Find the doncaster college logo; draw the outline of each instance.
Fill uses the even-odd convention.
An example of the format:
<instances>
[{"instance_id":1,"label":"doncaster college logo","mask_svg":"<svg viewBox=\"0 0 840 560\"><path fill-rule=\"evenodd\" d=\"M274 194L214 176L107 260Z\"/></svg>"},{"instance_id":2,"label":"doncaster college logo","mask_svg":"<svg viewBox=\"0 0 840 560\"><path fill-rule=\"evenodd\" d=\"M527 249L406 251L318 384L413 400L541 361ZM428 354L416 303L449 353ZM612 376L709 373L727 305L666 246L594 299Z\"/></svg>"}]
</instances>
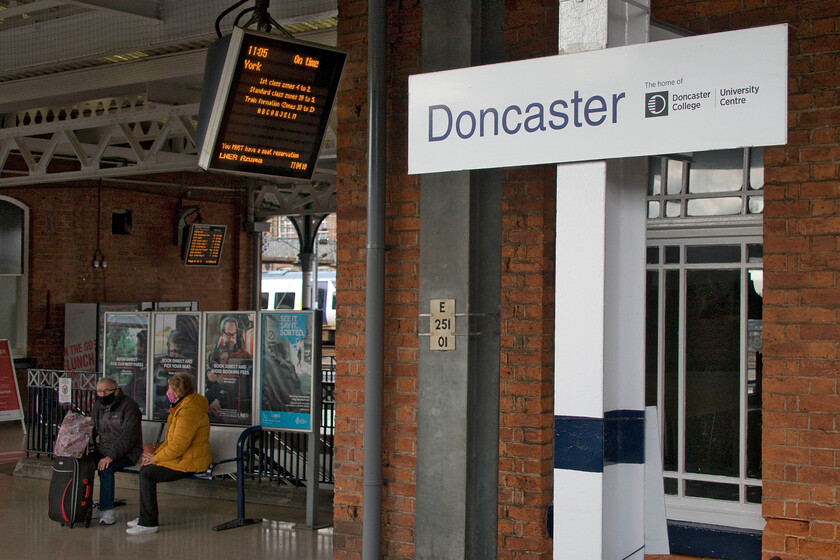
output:
<instances>
[{"instance_id":1,"label":"doncaster college logo","mask_svg":"<svg viewBox=\"0 0 840 560\"><path fill-rule=\"evenodd\" d=\"M646 93L645 98L645 118L668 116L668 105L669 91L662 91L660 92L654 92Z\"/></svg>"}]
</instances>

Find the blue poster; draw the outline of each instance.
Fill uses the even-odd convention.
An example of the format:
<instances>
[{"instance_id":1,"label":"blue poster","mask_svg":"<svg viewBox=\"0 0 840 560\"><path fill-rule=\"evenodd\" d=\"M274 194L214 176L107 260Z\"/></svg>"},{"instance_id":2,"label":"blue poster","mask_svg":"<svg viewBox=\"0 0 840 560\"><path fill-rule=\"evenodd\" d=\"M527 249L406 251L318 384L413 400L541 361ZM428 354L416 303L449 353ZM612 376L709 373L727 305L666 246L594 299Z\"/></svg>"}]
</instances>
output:
<instances>
[{"instance_id":1,"label":"blue poster","mask_svg":"<svg viewBox=\"0 0 840 560\"><path fill-rule=\"evenodd\" d=\"M300 431L308 431L312 429L313 343L313 311L270 311L261 313L260 394L260 425L264 428Z\"/></svg>"}]
</instances>

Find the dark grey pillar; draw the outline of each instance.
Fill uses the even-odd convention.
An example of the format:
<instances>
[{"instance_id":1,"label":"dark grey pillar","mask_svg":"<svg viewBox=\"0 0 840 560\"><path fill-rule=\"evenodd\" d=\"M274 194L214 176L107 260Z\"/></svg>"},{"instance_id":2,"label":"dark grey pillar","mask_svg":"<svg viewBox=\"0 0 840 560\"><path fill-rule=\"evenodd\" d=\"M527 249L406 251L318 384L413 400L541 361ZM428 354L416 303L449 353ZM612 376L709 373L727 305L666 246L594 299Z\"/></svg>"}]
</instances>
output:
<instances>
[{"instance_id":1,"label":"dark grey pillar","mask_svg":"<svg viewBox=\"0 0 840 560\"><path fill-rule=\"evenodd\" d=\"M501 170L425 174L421 183L420 322L422 331L429 332L430 299L455 299L456 350L452 351L430 351L430 337L420 337L418 396L418 441L415 558L420 559L496 559L497 536L499 385L499 323L501 259ZM487 1L434 0L423 3L423 72L427 72L500 61L503 41L503 3Z\"/></svg>"}]
</instances>

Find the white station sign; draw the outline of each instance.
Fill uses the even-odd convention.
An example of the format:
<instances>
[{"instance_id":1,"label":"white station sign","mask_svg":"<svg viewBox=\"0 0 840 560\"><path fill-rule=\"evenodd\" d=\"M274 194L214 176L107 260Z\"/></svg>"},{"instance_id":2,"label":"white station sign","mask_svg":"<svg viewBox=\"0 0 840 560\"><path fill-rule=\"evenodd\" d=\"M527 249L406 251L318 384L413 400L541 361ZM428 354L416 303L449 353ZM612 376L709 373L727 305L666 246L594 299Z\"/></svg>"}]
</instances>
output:
<instances>
[{"instance_id":1,"label":"white station sign","mask_svg":"<svg viewBox=\"0 0 840 560\"><path fill-rule=\"evenodd\" d=\"M592 51L410 76L409 81L409 174L594 160L787 143L787 25L770 26Z\"/></svg>"}]
</instances>

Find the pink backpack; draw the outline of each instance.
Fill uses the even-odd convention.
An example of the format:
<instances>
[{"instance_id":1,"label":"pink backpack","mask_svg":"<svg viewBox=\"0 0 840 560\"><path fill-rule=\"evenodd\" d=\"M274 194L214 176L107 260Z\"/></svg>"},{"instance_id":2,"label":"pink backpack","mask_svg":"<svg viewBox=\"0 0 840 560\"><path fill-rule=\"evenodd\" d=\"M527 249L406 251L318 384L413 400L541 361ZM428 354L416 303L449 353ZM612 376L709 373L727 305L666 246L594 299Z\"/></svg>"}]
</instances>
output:
<instances>
[{"instance_id":1,"label":"pink backpack","mask_svg":"<svg viewBox=\"0 0 840 560\"><path fill-rule=\"evenodd\" d=\"M94 422L91 417L72 411L67 412L59 429L53 452L54 456L71 457L81 458L87 454L89 443L91 442Z\"/></svg>"}]
</instances>

